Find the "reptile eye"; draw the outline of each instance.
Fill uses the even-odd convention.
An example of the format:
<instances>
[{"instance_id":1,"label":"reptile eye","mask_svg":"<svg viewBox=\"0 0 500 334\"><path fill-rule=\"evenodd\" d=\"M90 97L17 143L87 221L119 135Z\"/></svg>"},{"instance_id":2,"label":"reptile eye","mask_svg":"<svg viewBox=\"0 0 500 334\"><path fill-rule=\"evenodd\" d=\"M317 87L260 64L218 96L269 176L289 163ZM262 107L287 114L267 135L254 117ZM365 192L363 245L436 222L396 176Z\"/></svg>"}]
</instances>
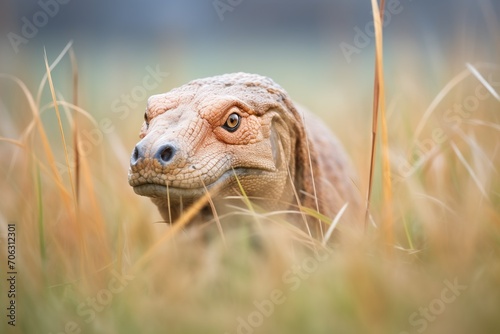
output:
<instances>
[{"instance_id":1,"label":"reptile eye","mask_svg":"<svg viewBox=\"0 0 500 334\"><path fill-rule=\"evenodd\" d=\"M224 129L230 132L233 132L237 130L240 124L241 116L236 113L232 113L227 119L224 125L223 126Z\"/></svg>"},{"instance_id":2,"label":"reptile eye","mask_svg":"<svg viewBox=\"0 0 500 334\"><path fill-rule=\"evenodd\" d=\"M149 127L148 116L147 118L147 113L144 113L144 120L146 124L147 129Z\"/></svg>"}]
</instances>

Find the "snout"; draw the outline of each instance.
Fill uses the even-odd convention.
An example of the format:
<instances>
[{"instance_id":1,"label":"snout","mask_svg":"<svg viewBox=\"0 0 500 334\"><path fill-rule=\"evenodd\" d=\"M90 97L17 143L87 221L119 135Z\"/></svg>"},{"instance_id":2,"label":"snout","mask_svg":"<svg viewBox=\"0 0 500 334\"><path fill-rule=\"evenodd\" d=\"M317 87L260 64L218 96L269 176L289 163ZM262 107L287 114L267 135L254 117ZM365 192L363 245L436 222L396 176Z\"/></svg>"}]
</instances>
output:
<instances>
[{"instance_id":1,"label":"snout","mask_svg":"<svg viewBox=\"0 0 500 334\"><path fill-rule=\"evenodd\" d=\"M162 166L167 166L173 163L179 155L178 153L179 151L178 146L174 142L170 142L166 143L155 149L148 148L145 143L141 140L135 147L132 154L130 162L130 166L133 167L137 166L140 162L146 159L150 159L158 163Z\"/></svg>"},{"instance_id":2,"label":"snout","mask_svg":"<svg viewBox=\"0 0 500 334\"><path fill-rule=\"evenodd\" d=\"M153 197L162 196L166 193L166 188L167 184L175 184L176 176L186 163L179 145L174 140L164 141L161 143L152 142L146 139L142 139L134 148L130 160L130 167L128 175L129 183L134 189L135 192L141 195Z\"/></svg>"}]
</instances>

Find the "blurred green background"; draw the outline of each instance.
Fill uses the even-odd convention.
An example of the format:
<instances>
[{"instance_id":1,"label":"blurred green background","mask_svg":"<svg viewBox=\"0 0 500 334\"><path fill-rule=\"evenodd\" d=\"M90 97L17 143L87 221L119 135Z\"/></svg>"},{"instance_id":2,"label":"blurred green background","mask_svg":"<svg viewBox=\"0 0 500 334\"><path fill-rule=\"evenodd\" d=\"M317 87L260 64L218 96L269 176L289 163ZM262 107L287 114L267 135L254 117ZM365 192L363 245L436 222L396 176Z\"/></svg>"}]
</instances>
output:
<instances>
[{"instance_id":1,"label":"blurred green background","mask_svg":"<svg viewBox=\"0 0 500 334\"><path fill-rule=\"evenodd\" d=\"M131 148L136 138L147 96L165 91L196 78L237 71L253 72L269 76L286 89L295 100L322 116L342 140L349 142L358 170L366 167L365 153L369 146L370 119L372 103L374 40L370 33L372 18L370 0L309 1L289 0L219 0L164 1L158 0L93 1L61 0L21 1L5 0L0 4L0 72L14 74L35 89L45 71L43 64L43 46L51 63L68 42L72 39L80 72L80 105L98 119L121 116L115 127ZM496 62L499 26L497 19L500 3L489 0L457 0L429 1L393 0L386 2L385 33L385 63L388 101L405 97L403 92L425 87L427 103L451 77L464 68L466 62ZM118 110L117 99L123 102L122 94L130 94L134 87L143 85L148 66L169 74L145 92L137 91L125 117ZM12 101L11 87L0 86L5 93L0 98L13 118L22 118L25 108ZM71 99L71 79L66 68L54 72L57 88L66 99Z\"/></svg>"}]
</instances>

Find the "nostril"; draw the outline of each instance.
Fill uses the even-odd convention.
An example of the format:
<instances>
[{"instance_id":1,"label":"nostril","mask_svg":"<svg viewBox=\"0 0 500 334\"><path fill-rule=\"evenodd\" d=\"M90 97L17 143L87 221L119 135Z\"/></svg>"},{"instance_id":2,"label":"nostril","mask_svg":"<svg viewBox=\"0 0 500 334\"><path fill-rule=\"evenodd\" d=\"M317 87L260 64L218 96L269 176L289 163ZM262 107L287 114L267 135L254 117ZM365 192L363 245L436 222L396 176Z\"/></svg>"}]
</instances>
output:
<instances>
[{"instance_id":1,"label":"nostril","mask_svg":"<svg viewBox=\"0 0 500 334\"><path fill-rule=\"evenodd\" d=\"M175 154L176 150L175 147L169 144L166 145L159 148L157 155L158 153L157 157L159 161L163 163L167 163L170 162Z\"/></svg>"},{"instance_id":2,"label":"nostril","mask_svg":"<svg viewBox=\"0 0 500 334\"><path fill-rule=\"evenodd\" d=\"M140 160L142 156L141 149L140 144L136 145L132 154L131 159L131 164L133 165L137 164L139 160Z\"/></svg>"},{"instance_id":3,"label":"nostril","mask_svg":"<svg viewBox=\"0 0 500 334\"><path fill-rule=\"evenodd\" d=\"M137 161L139 158L139 151L137 147L138 146L136 146L133 152L133 161Z\"/></svg>"},{"instance_id":4,"label":"nostril","mask_svg":"<svg viewBox=\"0 0 500 334\"><path fill-rule=\"evenodd\" d=\"M161 160L165 161L166 162L170 161L173 155L173 149L171 147L168 147L164 148L160 155Z\"/></svg>"}]
</instances>

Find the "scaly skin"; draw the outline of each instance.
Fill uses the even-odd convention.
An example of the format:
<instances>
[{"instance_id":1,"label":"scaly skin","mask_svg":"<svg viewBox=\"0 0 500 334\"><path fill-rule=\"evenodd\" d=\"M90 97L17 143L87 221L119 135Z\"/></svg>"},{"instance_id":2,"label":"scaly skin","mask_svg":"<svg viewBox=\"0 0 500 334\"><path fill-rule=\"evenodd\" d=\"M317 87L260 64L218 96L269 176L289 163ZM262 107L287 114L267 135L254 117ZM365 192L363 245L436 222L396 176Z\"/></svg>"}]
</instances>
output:
<instances>
[{"instance_id":1,"label":"scaly skin","mask_svg":"<svg viewBox=\"0 0 500 334\"><path fill-rule=\"evenodd\" d=\"M240 194L235 173L247 196L259 199L269 209L297 209L297 196L300 204L320 211L324 215L334 217L344 202L350 202L351 206L358 206L357 195L350 179L351 171L340 144L320 121L307 111L297 108L283 89L269 78L253 74L236 73L196 80L166 93L150 97L140 135L141 140L137 145L132 155L128 181L137 194L150 197L158 207L163 219L175 221L186 207L204 194L206 190L217 188L216 199ZM240 117L239 126L233 131L227 126L236 124L228 120L233 113Z\"/></svg>"}]
</instances>

